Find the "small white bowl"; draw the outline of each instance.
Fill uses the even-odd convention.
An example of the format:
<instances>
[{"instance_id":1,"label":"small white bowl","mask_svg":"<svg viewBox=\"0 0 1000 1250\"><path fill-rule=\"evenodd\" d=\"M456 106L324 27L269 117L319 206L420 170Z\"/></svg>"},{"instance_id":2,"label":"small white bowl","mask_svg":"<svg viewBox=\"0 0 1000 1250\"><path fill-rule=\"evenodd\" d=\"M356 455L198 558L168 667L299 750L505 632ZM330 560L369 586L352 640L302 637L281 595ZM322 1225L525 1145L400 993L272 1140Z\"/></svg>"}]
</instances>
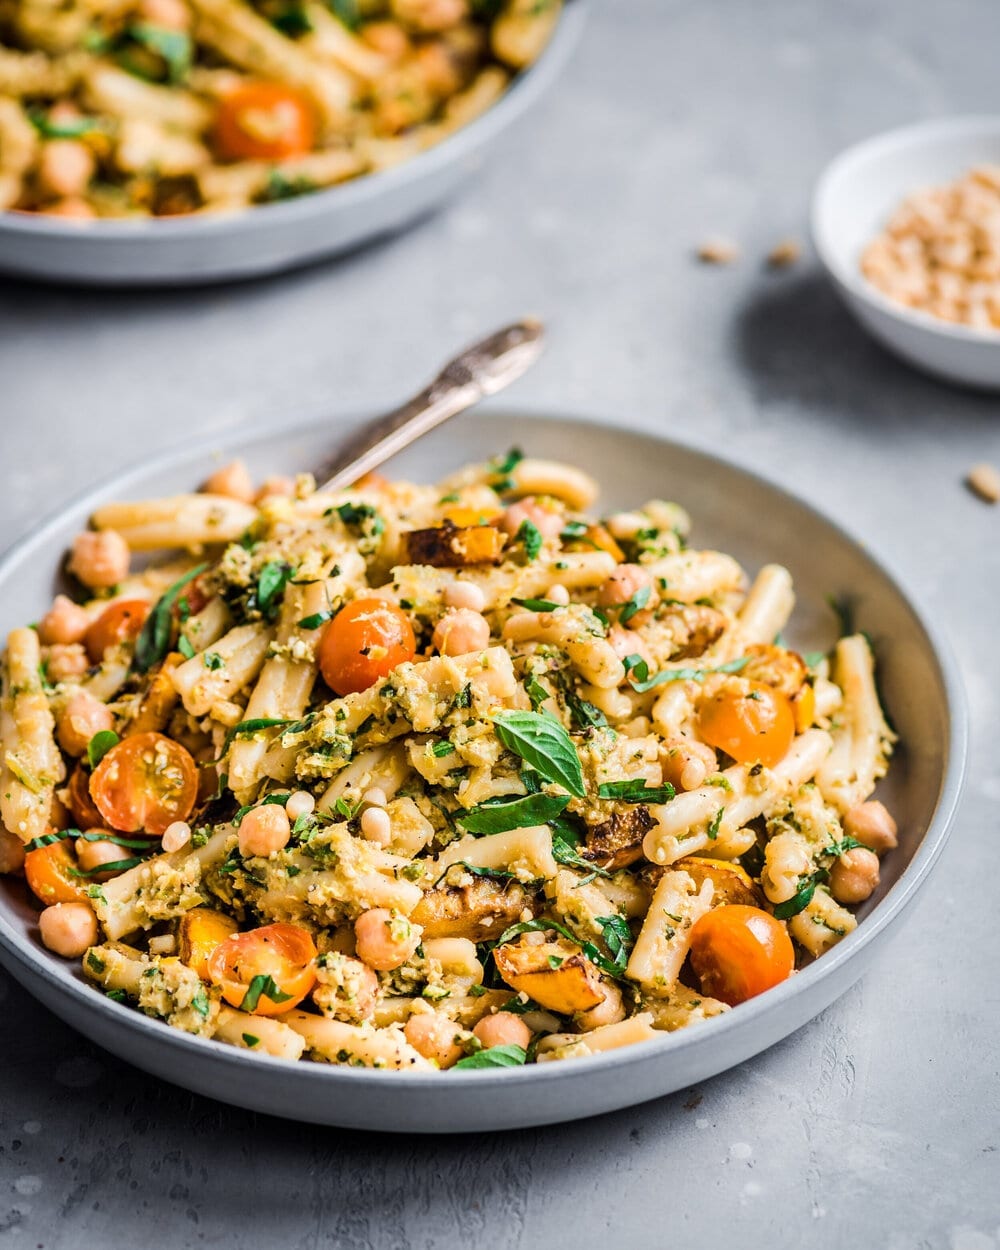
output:
<instances>
[{"instance_id":1,"label":"small white bowl","mask_svg":"<svg viewBox=\"0 0 1000 1250\"><path fill-rule=\"evenodd\" d=\"M819 257L851 312L881 343L917 368L952 382L980 388L1000 389L1000 333L950 323L891 301L863 276L859 262L865 246L881 231L900 202L915 191L953 181L978 163L1000 163L1000 116L966 116L912 125L877 136L846 150L826 168L815 190L812 207L812 234Z\"/></svg>"}]
</instances>

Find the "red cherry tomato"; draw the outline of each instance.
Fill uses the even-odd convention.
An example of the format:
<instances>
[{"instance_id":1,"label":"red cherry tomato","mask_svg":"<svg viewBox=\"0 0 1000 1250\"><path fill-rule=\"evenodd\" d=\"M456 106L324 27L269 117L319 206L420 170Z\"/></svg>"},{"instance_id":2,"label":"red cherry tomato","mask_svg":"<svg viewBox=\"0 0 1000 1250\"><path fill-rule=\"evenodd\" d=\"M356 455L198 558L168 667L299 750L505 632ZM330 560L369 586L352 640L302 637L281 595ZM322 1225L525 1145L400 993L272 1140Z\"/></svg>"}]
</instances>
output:
<instances>
[{"instance_id":1,"label":"red cherry tomato","mask_svg":"<svg viewBox=\"0 0 1000 1250\"><path fill-rule=\"evenodd\" d=\"M237 88L222 98L215 120L213 139L215 151L222 160L275 160L304 154L313 148L315 137L314 113L308 98L295 89L274 82L255 82Z\"/></svg>"},{"instance_id":2,"label":"red cherry tomato","mask_svg":"<svg viewBox=\"0 0 1000 1250\"><path fill-rule=\"evenodd\" d=\"M795 733L794 716L788 699L766 684L739 682L724 686L715 694L703 701L699 713L699 732L702 739L711 746L725 752L739 763L761 762L765 767L774 767L788 751Z\"/></svg>"},{"instance_id":3,"label":"red cherry tomato","mask_svg":"<svg viewBox=\"0 0 1000 1250\"><path fill-rule=\"evenodd\" d=\"M787 979L794 969L794 953L791 941L782 923L763 910L750 906L734 904L718 907L701 917L691 930L690 959L703 993L733 1006L742 1003Z\"/></svg>"},{"instance_id":4,"label":"red cherry tomato","mask_svg":"<svg viewBox=\"0 0 1000 1250\"><path fill-rule=\"evenodd\" d=\"M233 934L218 944L206 961L209 979L221 988L223 998L233 1006L262 1016L276 1016L295 1008L309 992L316 981L315 961L317 949L309 932L299 926L286 923L274 923L249 932Z\"/></svg>"},{"instance_id":5,"label":"red cherry tomato","mask_svg":"<svg viewBox=\"0 0 1000 1250\"><path fill-rule=\"evenodd\" d=\"M367 689L402 663L412 660L416 649L416 641L411 623L403 611L381 600L372 598L355 600L342 609L327 627L319 648L319 664L324 680L339 696Z\"/></svg>"},{"instance_id":6,"label":"red cherry tomato","mask_svg":"<svg viewBox=\"0 0 1000 1250\"><path fill-rule=\"evenodd\" d=\"M184 747L159 733L147 732L128 737L110 749L92 773L90 781L90 794L106 825L121 832L145 831L160 836L172 822L186 819L194 807L198 790L198 771L192 756Z\"/></svg>"},{"instance_id":7,"label":"red cherry tomato","mask_svg":"<svg viewBox=\"0 0 1000 1250\"><path fill-rule=\"evenodd\" d=\"M107 649L123 642L134 641L140 632L151 607L149 601L137 599L124 599L111 604L88 628L84 641L91 663L100 663Z\"/></svg>"}]
</instances>

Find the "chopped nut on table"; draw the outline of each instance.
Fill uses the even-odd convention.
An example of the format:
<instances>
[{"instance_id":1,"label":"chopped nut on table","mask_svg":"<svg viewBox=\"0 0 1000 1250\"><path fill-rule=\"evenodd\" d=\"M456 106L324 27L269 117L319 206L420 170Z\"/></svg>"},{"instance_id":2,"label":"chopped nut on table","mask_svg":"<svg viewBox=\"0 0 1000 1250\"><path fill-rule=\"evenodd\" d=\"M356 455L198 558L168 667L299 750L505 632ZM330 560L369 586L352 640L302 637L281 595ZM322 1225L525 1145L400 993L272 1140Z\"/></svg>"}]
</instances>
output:
<instances>
[{"instance_id":1,"label":"chopped nut on table","mask_svg":"<svg viewBox=\"0 0 1000 1250\"><path fill-rule=\"evenodd\" d=\"M992 464L984 462L976 465L970 470L967 479L968 486L978 497L986 502L994 504L1000 501L1000 471Z\"/></svg>"},{"instance_id":2,"label":"chopped nut on table","mask_svg":"<svg viewBox=\"0 0 1000 1250\"><path fill-rule=\"evenodd\" d=\"M778 243L772 248L767 257L768 266L775 269L791 267L800 259L802 250L799 242L793 238L786 238Z\"/></svg>"},{"instance_id":3,"label":"chopped nut on table","mask_svg":"<svg viewBox=\"0 0 1000 1250\"><path fill-rule=\"evenodd\" d=\"M697 250L697 258L707 264L723 265L732 264L740 258L740 250L737 244L731 240L721 237L707 239L700 244Z\"/></svg>"}]
</instances>

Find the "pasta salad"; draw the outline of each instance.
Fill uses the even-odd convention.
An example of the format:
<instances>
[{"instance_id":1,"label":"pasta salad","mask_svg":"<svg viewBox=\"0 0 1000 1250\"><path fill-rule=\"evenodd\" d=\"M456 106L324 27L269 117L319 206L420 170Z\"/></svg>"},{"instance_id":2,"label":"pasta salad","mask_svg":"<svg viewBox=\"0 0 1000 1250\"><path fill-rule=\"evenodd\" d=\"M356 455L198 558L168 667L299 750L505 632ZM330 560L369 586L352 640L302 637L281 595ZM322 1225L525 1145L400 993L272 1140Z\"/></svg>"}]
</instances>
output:
<instances>
[{"instance_id":1,"label":"pasta salad","mask_svg":"<svg viewBox=\"0 0 1000 1250\"><path fill-rule=\"evenodd\" d=\"M594 520L597 483L577 468L512 452L428 486L369 475L347 491L321 492L309 475L254 485L241 461L218 470L198 494L101 506L74 542L66 568L78 593L58 596L41 620L8 636L0 702L0 872L21 873L40 904L40 940L54 953L78 960L94 988L179 1030L271 1056L395 1070L493 1068L591 1055L705 1022L786 980L857 927L852 910L878 887L880 856L897 844L894 818L871 794L893 751L866 636L847 632L830 654L798 655L779 638L795 603L789 571L769 564L751 580L730 555L689 545L690 518L678 504L659 500Z\"/></svg>"},{"instance_id":2,"label":"pasta salad","mask_svg":"<svg viewBox=\"0 0 1000 1250\"><path fill-rule=\"evenodd\" d=\"M78 219L220 212L290 198L397 164L429 148L485 111L542 52L560 16L562 0L70 0L0 0L0 208Z\"/></svg>"}]
</instances>

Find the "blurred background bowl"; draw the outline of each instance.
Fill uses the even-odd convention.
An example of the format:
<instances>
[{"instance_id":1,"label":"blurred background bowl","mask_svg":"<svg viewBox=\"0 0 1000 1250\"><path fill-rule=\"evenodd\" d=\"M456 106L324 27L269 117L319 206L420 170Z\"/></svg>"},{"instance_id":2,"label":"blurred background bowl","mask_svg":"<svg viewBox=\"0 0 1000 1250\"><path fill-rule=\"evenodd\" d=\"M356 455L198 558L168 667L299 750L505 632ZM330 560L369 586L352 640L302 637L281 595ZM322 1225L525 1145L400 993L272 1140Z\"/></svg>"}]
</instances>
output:
<instances>
[{"instance_id":1,"label":"blurred background bowl","mask_svg":"<svg viewBox=\"0 0 1000 1250\"><path fill-rule=\"evenodd\" d=\"M1000 163L1000 116L965 116L912 125L876 136L846 150L827 167L817 184L812 207L812 232L817 253L847 306L865 328L888 349L920 369L951 382L976 387L1000 390L1000 333L952 323L892 301L865 278L860 269L861 252L881 231L902 200L921 189L949 183L980 163Z\"/></svg>"},{"instance_id":2,"label":"blurred background bowl","mask_svg":"<svg viewBox=\"0 0 1000 1250\"><path fill-rule=\"evenodd\" d=\"M277 273L353 249L368 241L399 230L435 209L477 170L489 145L528 111L555 80L573 52L586 16L587 0L574 0L567 4L546 49L536 63L516 77L501 98L485 113L424 153L397 166L291 200L253 207L231 215L77 222L36 214L0 213L0 271L14 276L90 286L169 286L205 284Z\"/></svg>"}]
</instances>

